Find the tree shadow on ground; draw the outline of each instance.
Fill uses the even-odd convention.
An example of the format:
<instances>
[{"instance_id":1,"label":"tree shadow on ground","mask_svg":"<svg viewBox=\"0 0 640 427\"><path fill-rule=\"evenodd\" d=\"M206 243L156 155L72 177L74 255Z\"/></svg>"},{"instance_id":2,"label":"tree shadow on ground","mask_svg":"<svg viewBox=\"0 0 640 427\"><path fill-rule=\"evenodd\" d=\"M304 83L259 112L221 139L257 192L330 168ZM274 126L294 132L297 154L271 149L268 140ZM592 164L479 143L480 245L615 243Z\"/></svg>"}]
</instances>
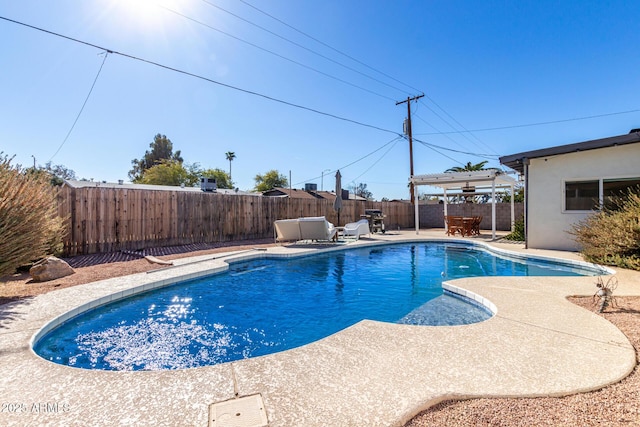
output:
<instances>
[{"instance_id":1,"label":"tree shadow on ground","mask_svg":"<svg viewBox=\"0 0 640 427\"><path fill-rule=\"evenodd\" d=\"M25 297L0 297L0 330L7 329L9 324L14 321L22 319L26 313L25 307L31 304L31 301L35 298L31 296Z\"/></svg>"}]
</instances>

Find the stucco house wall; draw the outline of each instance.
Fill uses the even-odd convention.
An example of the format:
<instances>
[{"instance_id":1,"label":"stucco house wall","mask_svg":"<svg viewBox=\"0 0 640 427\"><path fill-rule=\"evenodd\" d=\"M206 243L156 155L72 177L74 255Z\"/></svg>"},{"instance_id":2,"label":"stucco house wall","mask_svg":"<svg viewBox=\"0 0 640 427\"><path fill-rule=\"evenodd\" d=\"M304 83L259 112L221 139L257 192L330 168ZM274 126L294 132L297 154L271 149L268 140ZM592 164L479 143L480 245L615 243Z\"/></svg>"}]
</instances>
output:
<instances>
[{"instance_id":1,"label":"stucco house wall","mask_svg":"<svg viewBox=\"0 0 640 427\"><path fill-rule=\"evenodd\" d=\"M640 143L629 144L530 159L528 189L528 247L544 249L575 250L579 249L572 236L568 233L575 223L585 218L590 212L565 210L565 182L570 181L582 181L608 179L631 178L640 176Z\"/></svg>"}]
</instances>

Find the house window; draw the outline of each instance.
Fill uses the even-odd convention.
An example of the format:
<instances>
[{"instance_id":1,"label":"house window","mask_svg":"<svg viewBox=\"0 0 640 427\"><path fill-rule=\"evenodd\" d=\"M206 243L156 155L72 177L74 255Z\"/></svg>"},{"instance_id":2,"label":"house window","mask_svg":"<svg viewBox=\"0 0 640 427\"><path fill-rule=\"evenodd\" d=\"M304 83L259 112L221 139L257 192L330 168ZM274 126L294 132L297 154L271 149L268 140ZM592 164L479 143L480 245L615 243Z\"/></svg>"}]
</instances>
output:
<instances>
[{"instance_id":1,"label":"house window","mask_svg":"<svg viewBox=\"0 0 640 427\"><path fill-rule=\"evenodd\" d=\"M599 180L594 180L590 181L581 181L565 182L565 210L570 211L576 210L581 211L597 209L599 205Z\"/></svg>"},{"instance_id":2,"label":"house window","mask_svg":"<svg viewBox=\"0 0 640 427\"><path fill-rule=\"evenodd\" d=\"M625 179L607 179L603 180L603 199L605 206L611 208L615 206L611 202L612 198L626 195L630 189L634 188L640 191L640 178L627 178Z\"/></svg>"}]
</instances>

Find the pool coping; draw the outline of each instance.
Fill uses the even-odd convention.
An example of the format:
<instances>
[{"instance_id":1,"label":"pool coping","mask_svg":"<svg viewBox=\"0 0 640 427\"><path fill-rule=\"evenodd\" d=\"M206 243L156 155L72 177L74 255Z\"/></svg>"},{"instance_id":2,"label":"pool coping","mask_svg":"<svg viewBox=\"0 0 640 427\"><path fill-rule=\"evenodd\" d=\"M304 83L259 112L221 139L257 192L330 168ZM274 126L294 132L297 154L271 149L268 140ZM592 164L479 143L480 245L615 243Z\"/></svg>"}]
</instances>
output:
<instances>
[{"instance_id":1,"label":"pool coping","mask_svg":"<svg viewBox=\"0 0 640 427\"><path fill-rule=\"evenodd\" d=\"M141 372L90 371L58 365L41 359L30 348L42 327L67 311L71 317L84 309L169 283L225 270L228 262L260 257L287 257L395 242L429 241L470 242L510 256L531 256L530 252L509 250L493 242L443 238L433 233L412 234L405 232L331 246L298 245L280 246L263 251L240 251L175 260L179 267L106 280L60 290L25 301L4 305L0 330L0 391L6 410L0 413L0 422L15 425L35 423L76 425L99 419L101 425L207 425L209 404L259 393L264 401L270 426L313 425L402 425L419 411L444 399L480 396L558 396L596 389L624 378L635 367L635 352L625 336L606 320L566 301L568 295L592 295L595 290L593 277L509 277L460 279L446 283L447 288L477 301L496 313L492 318L479 324L445 327L396 325L366 320L312 344L276 354L213 366L179 371ZM617 290L616 294L640 295L640 273ZM568 253L537 253L548 259ZM578 259L567 259L568 264L582 264Z\"/></svg>"}]
</instances>

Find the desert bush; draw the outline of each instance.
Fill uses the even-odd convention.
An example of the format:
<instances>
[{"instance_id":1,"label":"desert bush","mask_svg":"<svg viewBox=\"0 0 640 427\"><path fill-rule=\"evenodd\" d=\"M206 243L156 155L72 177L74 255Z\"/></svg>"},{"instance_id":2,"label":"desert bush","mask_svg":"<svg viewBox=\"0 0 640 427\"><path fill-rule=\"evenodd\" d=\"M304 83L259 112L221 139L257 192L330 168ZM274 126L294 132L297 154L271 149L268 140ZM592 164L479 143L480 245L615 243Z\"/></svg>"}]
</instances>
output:
<instances>
[{"instance_id":1,"label":"desert bush","mask_svg":"<svg viewBox=\"0 0 640 427\"><path fill-rule=\"evenodd\" d=\"M522 216L520 219L515 221L514 224L513 231L509 234L503 237L504 239L514 241L525 241L525 230L524 219Z\"/></svg>"},{"instance_id":2,"label":"desert bush","mask_svg":"<svg viewBox=\"0 0 640 427\"><path fill-rule=\"evenodd\" d=\"M11 273L18 267L48 255L55 254L62 250L63 229L63 219L58 216L57 212L56 191L50 184L47 174L33 173L10 164L12 159L0 152L0 276Z\"/></svg>"},{"instance_id":3,"label":"desert bush","mask_svg":"<svg viewBox=\"0 0 640 427\"><path fill-rule=\"evenodd\" d=\"M640 189L635 188L629 190L625 195L611 198L602 210L575 224L570 232L581 247L581 252L587 261L626 268L640 270Z\"/></svg>"}]
</instances>

